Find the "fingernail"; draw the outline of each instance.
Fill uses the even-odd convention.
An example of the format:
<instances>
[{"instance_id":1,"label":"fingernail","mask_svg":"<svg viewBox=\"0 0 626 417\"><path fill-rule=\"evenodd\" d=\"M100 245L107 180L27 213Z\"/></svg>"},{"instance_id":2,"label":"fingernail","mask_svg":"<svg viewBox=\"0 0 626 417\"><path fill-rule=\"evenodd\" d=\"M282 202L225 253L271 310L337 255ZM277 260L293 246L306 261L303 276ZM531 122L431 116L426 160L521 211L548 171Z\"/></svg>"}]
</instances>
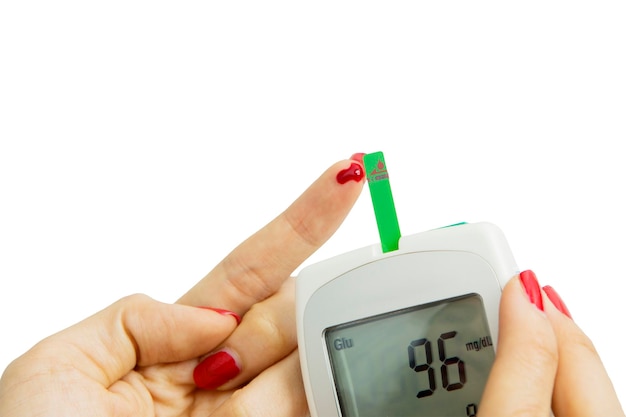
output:
<instances>
[{"instance_id":1,"label":"fingernail","mask_svg":"<svg viewBox=\"0 0 626 417\"><path fill-rule=\"evenodd\" d=\"M350 158L350 159L358 162L362 165L363 165L363 160L365 153L354 153Z\"/></svg>"},{"instance_id":2,"label":"fingernail","mask_svg":"<svg viewBox=\"0 0 626 417\"><path fill-rule=\"evenodd\" d=\"M234 312L227 310L218 308L201 306L199 308L210 310L214 311L222 315L231 316L235 318L238 324L242 323L241 322L241 317L237 314Z\"/></svg>"},{"instance_id":3,"label":"fingernail","mask_svg":"<svg viewBox=\"0 0 626 417\"><path fill-rule=\"evenodd\" d=\"M560 296L553 287L549 286L544 286L543 289L545 293L555 307L562 313L571 319L572 317L570 312Z\"/></svg>"},{"instance_id":4,"label":"fingernail","mask_svg":"<svg viewBox=\"0 0 626 417\"><path fill-rule=\"evenodd\" d=\"M201 362L194 370L193 375L194 381L197 387L208 390L216 389L235 377L239 374L240 369L232 355L223 350L210 355Z\"/></svg>"},{"instance_id":5,"label":"fingernail","mask_svg":"<svg viewBox=\"0 0 626 417\"><path fill-rule=\"evenodd\" d=\"M363 167L359 163L353 162L349 168L340 171L337 175L336 179L339 184L344 184L351 180L358 182L362 180L364 176L364 172Z\"/></svg>"},{"instance_id":6,"label":"fingernail","mask_svg":"<svg viewBox=\"0 0 626 417\"><path fill-rule=\"evenodd\" d=\"M543 311L543 304L542 300L541 291L538 281L534 272L530 270L527 270L520 273L520 280L526 292L531 303L533 303L539 310Z\"/></svg>"}]
</instances>

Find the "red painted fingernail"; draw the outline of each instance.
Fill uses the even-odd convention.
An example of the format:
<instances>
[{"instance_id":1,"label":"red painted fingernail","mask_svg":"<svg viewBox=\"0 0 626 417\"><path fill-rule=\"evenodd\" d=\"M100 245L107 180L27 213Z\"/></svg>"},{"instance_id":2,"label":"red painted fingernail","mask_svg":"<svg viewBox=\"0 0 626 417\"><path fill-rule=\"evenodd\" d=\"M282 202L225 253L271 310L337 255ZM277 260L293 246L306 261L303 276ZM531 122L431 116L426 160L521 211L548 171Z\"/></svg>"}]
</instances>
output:
<instances>
[{"instance_id":1,"label":"red painted fingernail","mask_svg":"<svg viewBox=\"0 0 626 417\"><path fill-rule=\"evenodd\" d=\"M549 286L544 286L543 289L547 296L555 307L562 313L571 319L572 318L571 314L569 310L563 301L560 296L553 287Z\"/></svg>"},{"instance_id":2,"label":"red painted fingernail","mask_svg":"<svg viewBox=\"0 0 626 417\"><path fill-rule=\"evenodd\" d=\"M364 171L363 166L355 162L353 162L349 168L343 170L338 173L336 179L339 184L343 184L351 180L358 182L364 178Z\"/></svg>"},{"instance_id":3,"label":"red painted fingernail","mask_svg":"<svg viewBox=\"0 0 626 417\"><path fill-rule=\"evenodd\" d=\"M194 370L193 375L194 381L197 387L208 390L216 389L235 377L239 374L240 369L232 355L223 350L210 355L201 362Z\"/></svg>"},{"instance_id":4,"label":"red painted fingernail","mask_svg":"<svg viewBox=\"0 0 626 417\"><path fill-rule=\"evenodd\" d=\"M363 160L365 153L354 153L350 158L350 159L358 162L362 165L363 165Z\"/></svg>"},{"instance_id":5,"label":"red painted fingernail","mask_svg":"<svg viewBox=\"0 0 626 417\"><path fill-rule=\"evenodd\" d=\"M534 272L530 270L527 270L520 273L520 280L526 292L531 303L533 303L539 310L543 311L543 305L540 287L538 281Z\"/></svg>"},{"instance_id":6,"label":"red painted fingernail","mask_svg":"<svg viewBox=\"0 0 626 417\"><path fill-rule=\"evenodd\" d=\"M228 310L217 308L201 306L198 308L201 308L214 311L222 315L231 316L235 318L238 324L242 323L241 322L241 317L237 314L229 310Z\"/></svg>"}]
</instances>

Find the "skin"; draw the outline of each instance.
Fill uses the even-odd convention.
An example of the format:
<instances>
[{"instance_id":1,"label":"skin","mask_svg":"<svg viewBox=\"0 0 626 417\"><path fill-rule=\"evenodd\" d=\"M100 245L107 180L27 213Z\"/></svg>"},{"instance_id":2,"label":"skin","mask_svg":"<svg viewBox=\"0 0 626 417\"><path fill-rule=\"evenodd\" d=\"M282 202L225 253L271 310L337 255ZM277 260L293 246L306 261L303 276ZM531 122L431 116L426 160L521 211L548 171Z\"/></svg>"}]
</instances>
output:
<instances>
[{"instance_id":1,"label":"skin","mask_svg":"<svg viewBox=\"0 0 626 417\"><path fill-rule=\"evenodd\" d=\"M348 168L355 161L343 160L331 166L288 208L267 225L237 247L204 278L179 299L178 305L163 304L141 295L127 297L80 323L42 341L9 365L0 380L0 415L4 417L31 416L218 416L303 416L308 414L299 368L294 330L295 322L289 304L293 282L289 275L336 231L361 193L363 180L339 184L335 179L338 172ZM196 389L191 375L201 356L217 349L230 335L230 344L240 360L242 373L229 384L234 388L211 391ZM267 346L261 358L258 352L248 352L240 343L245 337ZM234 317L191 306L208 306L232 311L245 318L239 327ZM267 401L277 392L288 392L290 401ZM234 387L251 380L242 390Z\"/></svg>"},{"instance_id":2,"label":"skin","mask_svg":"<svg viewBox=\"0 0 626 417\"><path fill-rule=\"evenodd\" d=\"M499 329L500 337L496 358L479 408L479 417L502 416L528 417L535 416L549 416L551 408L556 417L624 416L623 410L600 358L591 341L571 318L559 311L542 290L542 295L544 312L530 302L517 276L504 287L501 301Z\"/></svg>"},{"instance_id":3,"label":"skin","mask_svg":"<svg viewBox=\"0 0 626 417\"><path fill-rule=\"evenodd\" d=\"M293 417L308 415L297 354L291 273L335 232L347 215L363 188L363 180L338 184L335 178L338 172L349 167L353 161L345 160L332 165L285 211L265 227L241 244L174 305L161 303L140 294L127 297L77 324L42 341L8 366L0 380L0 415L4 417L43 416L252 416ZM495 364L480 405L480 417L548 416L552 407L556 417L585 416L624 416L623 412L605 370L590 341L571 319L558 311L544 294L544 312L532 304L517 277L509 282L503 292L500 316L500 340ZM237 360L242 372L217 390L197 390L192 378L193 370L206 354L226 348ZM244 318L238 326L235 318L199 306L207 306L233 311Z\"/></svg>"}]
</instances>

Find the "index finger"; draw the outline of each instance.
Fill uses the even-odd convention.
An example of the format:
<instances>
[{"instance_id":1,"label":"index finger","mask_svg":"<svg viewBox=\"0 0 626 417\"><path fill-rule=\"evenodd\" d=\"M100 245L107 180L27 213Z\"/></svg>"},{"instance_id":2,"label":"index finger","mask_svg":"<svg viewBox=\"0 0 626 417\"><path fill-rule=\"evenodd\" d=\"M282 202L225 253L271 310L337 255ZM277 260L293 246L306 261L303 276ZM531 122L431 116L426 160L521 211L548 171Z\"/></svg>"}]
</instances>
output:
<instances>
[{"instance_id":1,"label":"index finger","mask_svg":"<svg viewBox=\"0 0 626 417\"><path fill-rule=\"evenodd\" d=\"M340 161L328 168L295 202L268 224L237 247L206 276L180 299L179 303L194 305L201 305L225 308L240 314L245 313L250 306L274 293L298 266L330 238L344 220L360 194L364 183L364 171L356 153L353 159Z\"/></svg>"}]
</instances>

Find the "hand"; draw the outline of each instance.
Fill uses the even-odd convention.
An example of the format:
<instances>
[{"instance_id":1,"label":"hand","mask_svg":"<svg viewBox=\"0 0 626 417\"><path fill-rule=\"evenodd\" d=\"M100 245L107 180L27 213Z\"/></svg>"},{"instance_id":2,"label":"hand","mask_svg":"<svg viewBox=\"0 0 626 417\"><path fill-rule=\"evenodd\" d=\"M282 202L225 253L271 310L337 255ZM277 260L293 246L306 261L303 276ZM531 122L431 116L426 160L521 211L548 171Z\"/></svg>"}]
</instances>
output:
<instances>
[{"instance_id":1,"label":"hand","mask_svg":"<svg viewBox=\"0 0 626 417\"><path fill-rule=\"evenodd\" d=\"M212 416L252 415L295 416L308 414L297 358L291 272L333 234L346 216L362 190L364 177L361 165L352 160L344 160L332 166L284 212L228 255L221 263L174 305L163 304L141 295L127 297L89 318L44 340L9 365L0 380L0 416L7 417L42 415L51 416ZM239 317L244 318L237 327Z\"/></svg>"},{"instance_id":2,"label":"hand","mask_svg":"<svg viewBox=\"0 0 626 417\"><path fill-rule=\"evenodd\" d=\"M504 289L501 301L498 349L493 367L479 407L479 417L538 416L549 416L551 407L555 417L615 417L624 415L615 391L602 363L592 343L574 322L567 308L554 289L548 286L541 289L535 276L531 271L525 271L508 283Z\"/></svg>"}]
</instances>

